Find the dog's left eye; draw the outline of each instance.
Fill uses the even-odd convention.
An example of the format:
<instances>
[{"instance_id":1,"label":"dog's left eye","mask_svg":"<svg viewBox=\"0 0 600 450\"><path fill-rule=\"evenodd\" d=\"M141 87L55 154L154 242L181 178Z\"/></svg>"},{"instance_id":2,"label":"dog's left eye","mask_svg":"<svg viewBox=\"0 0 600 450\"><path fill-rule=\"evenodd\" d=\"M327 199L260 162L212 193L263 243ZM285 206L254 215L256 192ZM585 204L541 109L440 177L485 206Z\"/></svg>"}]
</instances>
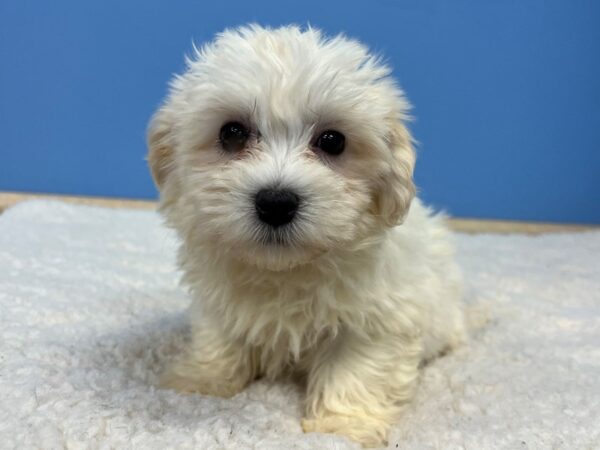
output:
<instances>
[{"instance_id":1,"label":"dog's left eye","mask_svg":"<svg viewBox=\"0 0 600 450\"><path fill-rule=\"evenodd\" d=\"M246 127L238 122L229 122L222 126L219 135L219 139L223 149L229 152L236 152L242 150L246 145L250 133Z\"/></svg>"},{"instance_id":2,"label":"dog's left eye","mask_svg":"<svg viewBox=\"0 0 600 450\"><path fill-rule=\"evenodd\" d=\"M345 136L341 133L335 130L327 130L322 133L317 139L314 146L331 155L339 155L344 151L345 147Z\"/></svg>"}]
</instances>

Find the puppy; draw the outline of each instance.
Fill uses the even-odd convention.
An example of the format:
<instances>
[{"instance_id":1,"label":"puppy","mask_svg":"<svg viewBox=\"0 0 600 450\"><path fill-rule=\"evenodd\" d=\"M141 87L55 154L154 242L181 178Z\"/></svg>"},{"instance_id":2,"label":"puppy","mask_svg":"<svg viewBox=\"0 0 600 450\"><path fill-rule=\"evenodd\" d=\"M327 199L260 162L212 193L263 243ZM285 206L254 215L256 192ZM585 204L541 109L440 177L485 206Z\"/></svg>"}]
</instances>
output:
<instances>
[{"instance_id":1,"label":"puppy","mask_svg":"<svg viewBox=\"0 0 600 450\"><path fill-rule=\"evenodd\" d=\"M258 377L298 376L306 387L304 431L342 434L368 447L385 444L388 430L412 395L422 361L458 344L464 339L460 276L442 219L434 216L415 197L412 175L416 156L405 123L408 104L386 67L361 44L341 36L326 39L317 29L291 26L274 29L251 26L223 32L188 59L186 73L174 78L167 99L154 116L149 127L149 163L160 192L160 210L182 241L178 260L194 297L191 309L192 340L184 355L163 375L162 386L180 391L225 397L233 396Z\"/></svg>"}]
</instances>

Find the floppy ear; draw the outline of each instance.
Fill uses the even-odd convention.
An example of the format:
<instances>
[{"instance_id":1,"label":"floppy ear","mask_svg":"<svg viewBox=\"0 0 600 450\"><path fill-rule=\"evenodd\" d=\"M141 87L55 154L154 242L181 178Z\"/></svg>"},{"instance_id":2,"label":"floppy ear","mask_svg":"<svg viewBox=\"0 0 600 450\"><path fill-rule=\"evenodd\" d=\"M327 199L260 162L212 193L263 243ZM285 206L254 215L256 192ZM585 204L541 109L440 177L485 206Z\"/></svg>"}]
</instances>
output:
<instances>
[{"instance_id":1,"label":"floppy ear","mask_svg":"<svg viewBox=\"0 0 600 450\"><path fill-rule=\"evenodd\" d=\"M415 195L415 186L413 182L413 173L416 156L412 143L412 137L406 128L398 121L393 122L388 139L389 149L390 149L388 170L382 179L377 198L377 211L386 226L392 227L402 222Z\"/></svg>"},{"instance_id":2,"label":"floppy ear","mask_svg":"<svg viewBox=\"0 0 600 450\"><path fill-rule=\"evenodd\" d=\"M170 113L163 106L155 113L150 122L148 129L147 137L148 153L147 158L152 174L155 183L160 190L163 187L169 174L172 170L174 161L174 146L173 121Z\"/></svg>"}]
</instances>

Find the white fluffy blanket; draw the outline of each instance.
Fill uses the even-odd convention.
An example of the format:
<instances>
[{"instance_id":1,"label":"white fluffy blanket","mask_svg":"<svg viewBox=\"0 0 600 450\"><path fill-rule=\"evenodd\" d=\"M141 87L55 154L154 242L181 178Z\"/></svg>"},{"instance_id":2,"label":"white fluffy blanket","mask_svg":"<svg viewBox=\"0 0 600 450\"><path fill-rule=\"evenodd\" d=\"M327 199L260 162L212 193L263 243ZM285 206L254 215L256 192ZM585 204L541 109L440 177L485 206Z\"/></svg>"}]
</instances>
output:
<instances>
[{"instance_id":1,"label":"white fluffy blanket","mask_svg":"<svg viewBox=\"0 0 600 450\"><path fill-rule=\"evenodd\" d=\"M158 371L183 346L187 331L184 312L189 299L179 284L174 262L174 240L154 212L95 208L44 201L33 201L17 205L0 216L0 448L82 449L86 448L187 449L349 449L358 447L343 437L301 433L301 393L293 384L257 382L231 400L177 394L155 388ZM538 236L458 235L459 256L468 280L470 309L481 310L489 319L473 332L470 344L429 364L424 371L416 399L391 433L389 449L461 449L577 449L600 448L600 232Z\"/></svg>"}]
</instances>

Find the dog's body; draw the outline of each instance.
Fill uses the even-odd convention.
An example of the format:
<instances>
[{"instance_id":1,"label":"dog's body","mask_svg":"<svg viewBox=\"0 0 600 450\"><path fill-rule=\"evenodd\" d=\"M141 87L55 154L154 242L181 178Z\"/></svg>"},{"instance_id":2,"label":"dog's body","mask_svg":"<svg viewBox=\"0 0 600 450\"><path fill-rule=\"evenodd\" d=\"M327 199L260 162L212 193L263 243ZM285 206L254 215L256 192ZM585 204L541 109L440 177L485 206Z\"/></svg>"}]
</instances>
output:
<instances>
[{"instance_id":1,"label":"dog's body","mask_svg":"<svg viewBox=\"0 0 600 450\"><path fill-rule=\"evenodd\" d=\"M223 34L189 63L189 72L175 80L168 102L156 114L150 129L150 162L161 193L161 210L183 240L179 260L194 297L191 315L193 338L187 353L164 375L163 385L183 391L230 397L258 376L299 375L307 387L305 430L341 433L369 446L384 443L388 428L412 394L421 362L461 342L464 337L460 277L444 225L413 197L412 171L415 159L407 129L402 125L407 105L400 91L388 77L389 72L358 43L342 38L324 40L317 31L289 27L273 30L253 27Z\"/></svg>"}]
</instances>

